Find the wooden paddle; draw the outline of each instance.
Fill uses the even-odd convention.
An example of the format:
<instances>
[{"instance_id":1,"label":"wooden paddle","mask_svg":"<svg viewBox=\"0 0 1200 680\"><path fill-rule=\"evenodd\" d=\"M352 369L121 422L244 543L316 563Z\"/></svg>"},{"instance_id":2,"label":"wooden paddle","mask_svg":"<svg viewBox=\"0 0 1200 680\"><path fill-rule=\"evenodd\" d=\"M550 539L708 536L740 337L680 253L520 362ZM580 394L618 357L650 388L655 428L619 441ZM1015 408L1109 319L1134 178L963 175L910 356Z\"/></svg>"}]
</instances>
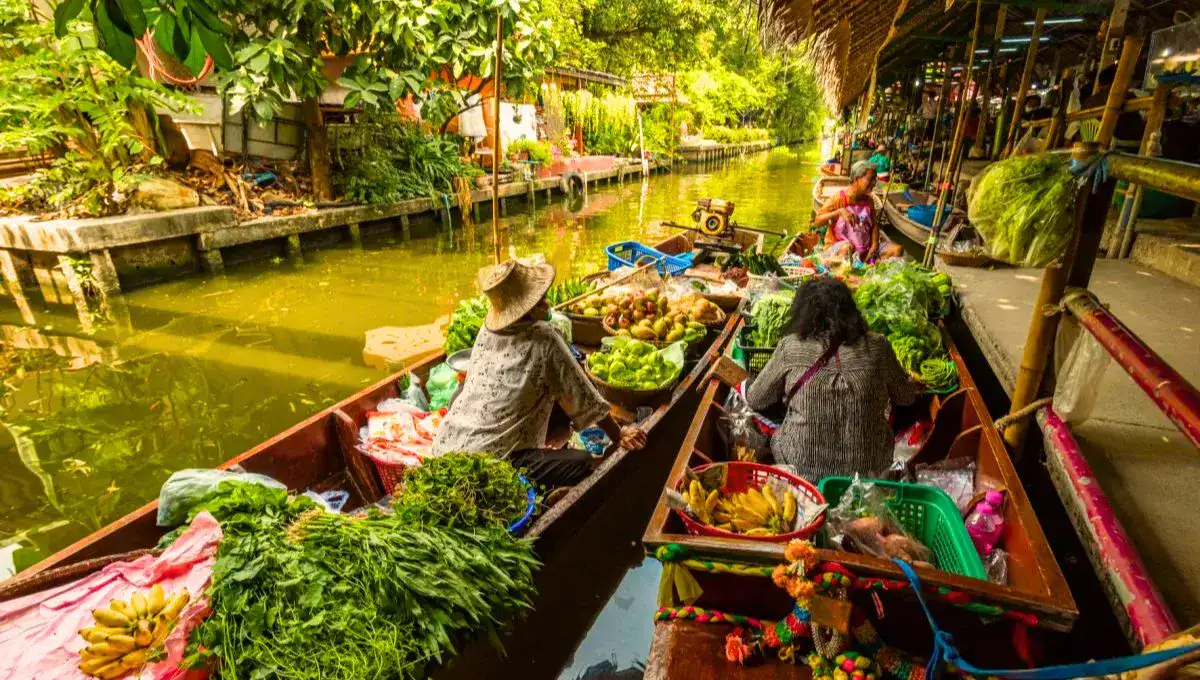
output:
<instances>
[{"instance_id":1,"label":"wooden paddle","mask_svg":"<svg viewBox=\"0 0 1200 680\"><path fill-rule=\"evenodd\" d=\"M662 260L659 258L638 267L631 272L617 279L556 305L553 309L557 311L565 308L569 305L624 281L659 263Z\"/></svg>"}]
</instances>

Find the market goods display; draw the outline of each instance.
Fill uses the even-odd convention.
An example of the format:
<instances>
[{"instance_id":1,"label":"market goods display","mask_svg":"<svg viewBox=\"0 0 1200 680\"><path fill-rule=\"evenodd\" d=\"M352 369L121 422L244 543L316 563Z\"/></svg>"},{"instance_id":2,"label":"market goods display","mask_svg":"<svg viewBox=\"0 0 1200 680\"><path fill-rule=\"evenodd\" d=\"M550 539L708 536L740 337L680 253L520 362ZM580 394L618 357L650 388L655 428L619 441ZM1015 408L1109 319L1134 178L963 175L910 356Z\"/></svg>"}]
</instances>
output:
<instances>
[{"instance_id":1,"label":"market goods display","mask_svg":"<svg viewBox=\"0 0 1200 680\"><path fill-rule=\"evenodd\" d=\"M677 381L682 372L684 360L682 347L677 343L659 351L648 343L623 337L612 337L605 340L603 349L589 355L587 361L588 369L595 378L608 385L624 389L649 391L666 388Z\"/></svg>"},{"instance_id":2,"label":"market goods display","mask_svg":"<svg viewBox=\"0 0 1200 680\"><path fill-rule=\"evenodd\" d=\"M940 391L955 388L958 383L957 367L951 359L931 358L921 362L919 373L922 382L930 389Z\"/></svg>"},{"instance_id":3,"label":"market goods display","mask_svg":"<svg viewBox=\"0 0 1200 680\"><path fill-rule=\"evenodd\" d=\"M751 275L762 276L770 275L785 276L786 272L779 263L774 253L756 253L744 251L730 255L722 265L722 270L726 272L736 269L744 270Z\"/></svg>"},{"instance_id":4,"label":"market goods display","mask_svg":"<svg viewBox=\"0 0 1200 680\"><path fill-rule=\"evenodd\" d=\"M890 260L871 268L854 294L855 301L871 330L887 338L902 368L909 374L920 379L933 389L944 389L957 383L957 372L953 363L947 360L940 331L933 320L945 307L950 295L950 280L944 273L932 271L910 261ZM930 364L928 375L923 369L925 361L935 359L942 363Z\"/></svg>"},{"instance_id":5,"label":"market goods display","mask_svg":"<svg viewBox=\"0 0 1200 680\"><path fill-rule=\"evenodd\" d=\"M86 675L103 679L116 678L138 671L146 664L162 656L161 646L176 623L180 613L191 598L186 589L168 596L160 584L155 584L147 593L135 592L129 601L111 600L109 607L97 609L92 612L95 624L79 631L80 636L90 644L81 650L79 669Z\"/></svg>"},{"instance_id":6,"label":"market goods display","mask_svg":"<svg viewBox=\"0 0 1200 680\"><path fill-rule=\"evenodd\" d=\"M707 335L707 325L720 322L725 316L718 306L697 293L672 300L653 289L628 293L606 304L604 310L604 325L606 330L616 336L656 343L671 343L682 340L691 345L703 340Z\"/></svg>"},{"instance_id":7,"label":"market goods display","mask_svg":"<svg viewBox=\"0 0 1200 680\"><path fill-rule=\"evenodd\" d=\"M968 196L968 218L985 242L984 252L994 259L1016 265L1030 267L1045 267L1062 255L1069 243L1074 225L1072 220L1077 184L1063 157L1052 154L1036 154L1012 157L990 164L980 176L972 180Z\"/></svg>"},{"instance_id":8,"label":"market goods display","mask_svg":"<svg viewBox=\"0 0 1200 680\"><path fill-rule=\"evenodd\" d=\"M856 476L842 493L836 505L829 510L826 530L832 544L846 550L884 558L898 558L918 566L933 567L934 553L906 530L889 506L889 491L879 483L861 479Z\"/></svg>"},{"instance_id":9,"label":"market goods display","mask_svg":"<svg viewBox=\"0 0 1200 680\"><path fill-rule=\"evenodd\" d=\"M205 505L214 510L225 532L208 592L211 614L191 632L188 666L208 668L214 678L269 678L328 679L382 677L406 679L424 677L429 664L444 661L468 635L499 626L530 605L537 562L530 542L512 537L503 527L452 528L373 510L360 518L325 512L309 499L254 485L225 484Z\"/></svg>"},{"instance_id":10,"label":"market goods display","mask_svg":"<svg viewBox=\"0 0 1200 680\"><path fill-rule=\"evenodd\" d=\"M526 510L528 490L513 466L506 461L487 454L473 453L449 453L429 460L407 473L394 501L394 508L398 516L410 521L439 524L447 527L470 528L494 526L506 527Z\"/></svg>"},{"instance_id":11,"label":"market goods display","mask_svg":"<svg viewBox=\"0 0 1200 680\"><path fill-rule=\"evenodd\" d=\"M752 537L779 535L793 530L797 514L797 502L794 495L787 491L776 494L768 484L742 492L726 494L717 489L706 491L698 480L692 480L682 494L689 507L700 521L715 528Z\"/></svg>"},{"instance_id":12,"label":"market goods display","mask_svg":"<svg viewBox=\"0 0 1200 680\"><path fill-rule=\"evenodd\" d=\"M791 308L794 298L794 293L790 291L776 291L764 295L753 305L751 313L752 328L749 334L749 340L753 348L774 348L782 338L784 334L791 315Z\"/></svg>"},{"instance_id":13,"label":"market goods display","mask_svg":"<svg viewBox=\"0 0 1200 680\"><path fill-rule=\"evenodd\" d=\"M593 282L584 280L580 278L572 278L565 281L552 285L547 294L547 300L552 307L556 307L561 304L593 290L597 285Z\"/></svg>"},{"instance_id":14,"label":"market goods display","mask_svg":"<svg viewBox=\"0 0 1200 680\"><path fill-rule=\"evenodd\" d=\"M477 336L483 325L484 320L489 310L489 305L485 296L461 300L452 314L446 332L446 339L444 345L444 351L449 354L473 347Z\"/></svg>"}]
</instances>

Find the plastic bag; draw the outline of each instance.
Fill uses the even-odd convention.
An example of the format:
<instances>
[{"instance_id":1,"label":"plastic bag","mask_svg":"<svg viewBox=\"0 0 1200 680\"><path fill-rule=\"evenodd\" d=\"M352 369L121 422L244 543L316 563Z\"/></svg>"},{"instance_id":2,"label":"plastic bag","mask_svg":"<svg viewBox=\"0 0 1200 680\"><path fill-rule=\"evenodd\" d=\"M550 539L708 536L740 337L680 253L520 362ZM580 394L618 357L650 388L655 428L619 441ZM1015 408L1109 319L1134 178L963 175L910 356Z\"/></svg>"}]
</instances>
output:
<instances>
[{"instance_id":1,"label":"plastic bag","mask_svg":"<svg viewBox=\"0 0 1200 680\"><path fill-rule=\"evenodd\" d=\"M438 409L449 406L460 384L459 374L445 362L434 367L429 374L427 389L429 397L429 409Z\"/></svg>"},{"instance_id":2,"label":"plastic bag","mask_svg":"<svg viewBox=\"0 0 1200 680\"><path fill-rule=\"evenodd\" d=\"M965 514L975 494L975 478L976 462L970 458L961 457L942 460L935 463L918 465L915 472L917 483L941 489L953 500L960 514Z\"/></svg>"},{"instance_id":3,"label":"plastic bag","mask_svg":"<svg viewBox=\"0 0 1200 680\"><path fill-rule=\"evenodd\" d=\"M1041 268L1048 265L1062 255L1070 241L1077 184L1063 159L1054 154L1035 154L1014 157L991 164L971 183L968 193L968 218L985 242L985 252L994 259L1016 265Z\"/></svg>"},{"instance_id":4,"label":"plastic bag","mask_svg":"<svg viewBox=\"0 0 1200 680\"><path fill-rule=\"evenodd\" d=\"M862 480L857 476L842 495L837 506L828 511L826 529L831 542L845 550L887 559L898 558L920 566L933 566L933 553L905 530L899 521L887 506L888 492L869 481Z\"/></svg>"},{"instance_id":5,"label":"plastic bag","mask_svg":"<svg viewBox=\"0 0 1200 680\"><path fill-rule=\"evenodd\" d=\"M573 342L573 332L571 320L566 316L556 311L550 311L549 321L550 324L564 340L569 347Z\"/></svg>"},{"instance_id":6,"label":"plastic bag","mask_svg":"<svg viewBox=\"0 0 1200 680\"><path fill-rule=\"evenodd\" d=\"M728 427L719 429L722 435L728 437L727 445L736 460L769 464L774 460L770 447L770 435L759 423L757 415L748 405L738 390L730 390L725 402L725 418Z\"/></svg>"},{"instance_id":7,"label":"plastic bag","mask_svg":"<svg viewBox=\"0 0 1200 680\"><path fill-rule=\"evenodd\" d=\"M903 431L897 434L894 439L893 460L889 472L903 473L912 457L918 453L928 437L932 428L932 423L928 421L917 421Z\"/></svg>"},{"instance_id":8,"label":"plastic bag","mask_svg":"<svg viewBox=\"0 0 1200 680\"><path fill-rule=\"evenodd\" d=\"M1001 549L994 549L984 560L984 564L989 581L999 585L1007 585L1007 553Z\"/></svg>"},{"instance_id":9,"label":"plastic bag","mask_svg":"<svg viewBox=\"0 0 1200 680\"><path fill-rule=\"evenodd\" d=\"M1061 324L1056 339L1056 354L1061 360L1054 392L1053 408L1062 419L1072 425L1079 425L1089 418L1098 400L1100 383L1112 359L1109 354L1090 333L1082 331L1075 322Z\"/></svg>"},{"instance_id":10,"label":"plastic bag","mask_svg":"<svg viewBox=\"0 0 1200 680\"><path fill-rule=\"evenodd\" d=\"M400 400L410 405L415 408L425 411L429 410L429 405L428 400L421 386L421 379L416 375L410 372L406 374L407 386L402 387Z\"/></svg>"},{"instance_id":11,"label":"plastic bag","mask_svg":"<svg viewBox=\"0 0 1200 680\"><path fill-rule=\"evenodd\" d=\"M158 526L167 527L177 526L185 522L193 506L225 481L238 481L256 483L272 488L287 489L285 485L268 476L237 470L206 469L185 469L174 472L162 486L160 490L156 522Z\"/></svg>"}]
</instances>

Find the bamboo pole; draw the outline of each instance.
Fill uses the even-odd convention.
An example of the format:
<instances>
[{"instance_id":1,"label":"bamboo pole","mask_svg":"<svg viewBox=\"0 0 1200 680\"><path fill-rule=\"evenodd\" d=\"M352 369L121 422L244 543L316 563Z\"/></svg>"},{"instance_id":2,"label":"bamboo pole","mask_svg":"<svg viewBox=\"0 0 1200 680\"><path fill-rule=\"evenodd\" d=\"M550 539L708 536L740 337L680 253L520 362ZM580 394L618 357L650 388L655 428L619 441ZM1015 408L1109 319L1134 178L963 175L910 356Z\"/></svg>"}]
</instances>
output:
<instances>
[{"instance_id":1,"label":"bamboo pole","mask_svg":"<svg viewBox=\"0 0 1200 680\"><path fill-rule=\"evenodd\" d=\"M1046 8L1038 8L1035 17L1035 23L1032 33L1015 101L1007 139L1002 156L1007 156L1011 154L1020 133L1021 121L1024 103L1032 77L1034 67L1040 42L1040 38L1047 12Z\"/></svg>"},{"instance_id":2,"label":"bamboo pole","mask_svg":"<svg viewBox=\"0 0 1200 680\"><path fill-rule=\"evenodd\" d=\"M561 310L566 308L571 304L615 285L621 283L646 270L657 265L662 259L658 258L639 266L632 271L605 284L569 299L555 306L554 310Z\"/></svg>"},{"instance_id":3,"label":"bamboo pole","mask_svg":"<svg viewBox=\"0 0 1200 680\"><path fill-rule=\"evenodd\" d=\"M499 172L502 147L500 132L501 106L501 79L503 44L503 20L501 12L497 9L496 18L496 38L493 88L494 104L492 177L492 231L494 250L494 259L498 265L501 261L501 251L498 226L500 208L499 189Z\"/></svg>"},{"instance_id":4,"label":"bamboo pole","mask_svg":"<svg viewBox=\"0 0 1200 680\"><path fill-rule=\"evenodd\" d=\"M1069 71L1067 76L1060 81L1060 95L1059 102L1047 130L1045 149L1048 150L1056 148L1062 144L1065 136L1066 122L1066 110L1069 104L1070 97L1069 90L1073 90L1077 76Z\"/></svg>"},{"instance_id":5,"label":"bamboo pole","mask_svg":"<svg viewBox=\"0 0 1200 680\"><path fill-rule=\"evenodd\" d=\"M935 115L934 126L930 140L930 148L926 165L923 185L928 191L936 145L941 119L944 112L944 107L949 94L952 73L950 61L955 53L952 48L946 59L944 76Z\"/></svg>"},{"instance_id":6,"label":"bamboo pole","mask_svg":"<svg viewBox=\"0 0 1200 680\"><path fill-rule=\"evenodd\" d=\"M940 187L932 224L930 237L926 244L923 262L926 267L932 266L938 237L943 223L942 212L947 200L948 186L944 178L953 177L960 161L962 139L967 115L971 102L968 95L972 81L976 47L978 43L982 10L982 0L976 0L973 32L968 52L967 62L961 82L958 113L950 155L948 172L944 172Z\"/></svg>"},{"instance_id":7,"label":"bamboo pole","mask_svg":"<svg viewBox=\"0 0 1200 680\"><path fill-rule=\"evenodd\" d=\"M1114 42L1123 37L1130 4L1130 0L1115 0L1112 11L1106 25L1106 31L1096 69L1097 73L1109 65L1113 57L1114 51ZM1093 83L1093 95L1098 94L1100 90L1099 78L1096 78Z\"/></svg>"},{"instance_id":8,"label":"bamboo pole","mask_svg":"<svg viewBox=\"0 0 1200 680\"><path fill-rule=\"evenodd\" d=\"M1059 266L1051 265L1044 270L1010 403L1010 414L1023 409L1035 399L1041 391L1061 315L1056 309L1067 285L1086 287L1091 274L1115 184L1111 177L1095 194L1087 188L1080 191L1076 206L1075 223L1071 240ZM1111 88L1096 144L1076 144L1076 160L1085 160L1109 146L1115 126L1143 41L1142 36L1130 36L1125 39L1118 70ZM1028 428L1028 419L1020 419L1004 433L1005 441L1015 450L1021 446Z\"/></svg>"},{"instance_id":9,"label":"bamboo pole","mask_svg":"<svg viewBox=\"0 0 1200 680\"><path fill-rule=\"evenodd\" d=\"M982 90L980 92L982 103L976 137L972 147L986 157L985 151L987 144L984 134L987 128L990 108L990 94L992 86L993 69L996 67L997 51L1003 36L1006 23L1007 5L1002 4L998 10L993 31L993 43L988 54L988 63L984 78Z\"/></svg>"},{"instance_id":10,"label":"bamboo pole","mask_svg":"<svg viewBox=\"0 0 1200 680\"><path fill-rule=\"evenodd\" d=\"M1130 182L1126 190L1122 214L1118 224L1116 241L1107 253L1108 260L1127 257L1131 248L1140 205L1144 191L1142 185ZM1159 80L1154 91L1150 110L1147 114L1146 125L1139 149L1139 156L1158 156L1156 140L1165 119L1167 103L1171 86Z\"/></svg>"}]
</instances>

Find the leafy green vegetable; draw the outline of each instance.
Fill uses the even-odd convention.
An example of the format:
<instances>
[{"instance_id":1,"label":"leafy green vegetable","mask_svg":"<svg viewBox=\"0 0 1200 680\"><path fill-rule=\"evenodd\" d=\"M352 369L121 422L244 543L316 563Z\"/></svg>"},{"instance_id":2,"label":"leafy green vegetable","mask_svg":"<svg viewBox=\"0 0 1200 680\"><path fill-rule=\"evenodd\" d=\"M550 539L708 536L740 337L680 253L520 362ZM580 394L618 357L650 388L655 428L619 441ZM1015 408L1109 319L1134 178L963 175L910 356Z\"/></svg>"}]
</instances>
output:
<instances>
[{"instance_id":1,"label":"leafy green vegetable","mask_svg":"<svg viewBox=\"0 0 1200 680\"><path fill-rule=\"evenodd\" d=\"M226 508L241 508L221 524L224 532L208 593L212 613L191 632L186 665L211 667L213 678L298 679L423 678L428 664L444 660L467 635L496 627L531 603L533 573L537 566L530 542L511 537L503 528L495 526L464 530L410 522L399 515L385 516L375 511L362 518L326 513L301 497L279 506L273 492L246 494Z\"/></svg>"},{"instance_id":2,"label":"leafy green vegetable","mask_svg":"<svg viewBox=\"0 0 1200 680\"><path fill-rule=\"evenodd\" d=\"M795 295L790 291L777 291L765 295L755 302L751 312L753 327L750 331L748 340L754 348L774 348L782 338L790 318L791 306Z\"/></svg>"},{"instance_id":3,"label":"leafy green vegetable","mask_svg":"<svg viewBox=\"0 0 1200 680\"><path fill-rule=\"evenodd\" d=\"M486 297L480 296L462 300L453 312L447 329L444 350L448 354L473 347L476 338L482 326L489 309L489 305Z\"/></svg>"},{"instance_id":4,"label":"leafy green vegetable","mask_svg":"<svg viewBox=\"0 0 1200 680\"><path fill-rule=\"evenodd\" d=\"M931 358L925 360L921 363L919 372L923 383L932 390L943 391L955 388L958 384L958 375L955 363L948 359Z\"/></svg>"},{"instance_id":5,"label":"leafy green vegetable","mask_svg":"<svg viewBox=\"0 0 1200 680\"><path fill-rule=\"evenodd\" d=\"M595 377L612 386L627 389L652 390L667 386L677 380L683 369L683 340L659 351L650 344L637 340L618 336L604 339L605 349L588 355L588 366Z\"/></svg>"},{"instance_id":6,"label":"leafy green vegetable","mask_svg":"<svg viewBox=\"0 0 1200 680\"><path fill-rule=\"evenodd\" d=\"M474 453L450 453L430 460L405 475L402 491L396 496L394 505L397 515L411 522L432 523L448 527L469 529L493 526L506 527L523 514L527 505L527 491L515 468L506 461L486 454Z\"/></svg>"},{"instance_id":7,"label":"leafy green vegetable","mask_svg":"<svg viewBox=\"0 0 1200 680\"><path fill-rule=\"evenodd\" d=\"M915 263L901 260L889 260L870 268L853 296L871 330L887 338L902 368L911 375L919 375L923 361L944 356L941 332L931 320L947 306L950 292L950 280L945 274L934 272Z\"/></svg>"},{"instance_id":8,"label":"leafy green vegetable","mask_svg":"<svg viewBox=\"0 0 1200 680\"><path fill-rule=\"evenodd\" d=\"M1048 153L1013 157L994 163L972 182L968 198L969 220L986 242L985 251L995 259L1017 265L1033 267L1045 267L1062 255L1069 242L1074 225L1072 219L1077 185L1061 156Z\"/></svg>"}]
</instances>

